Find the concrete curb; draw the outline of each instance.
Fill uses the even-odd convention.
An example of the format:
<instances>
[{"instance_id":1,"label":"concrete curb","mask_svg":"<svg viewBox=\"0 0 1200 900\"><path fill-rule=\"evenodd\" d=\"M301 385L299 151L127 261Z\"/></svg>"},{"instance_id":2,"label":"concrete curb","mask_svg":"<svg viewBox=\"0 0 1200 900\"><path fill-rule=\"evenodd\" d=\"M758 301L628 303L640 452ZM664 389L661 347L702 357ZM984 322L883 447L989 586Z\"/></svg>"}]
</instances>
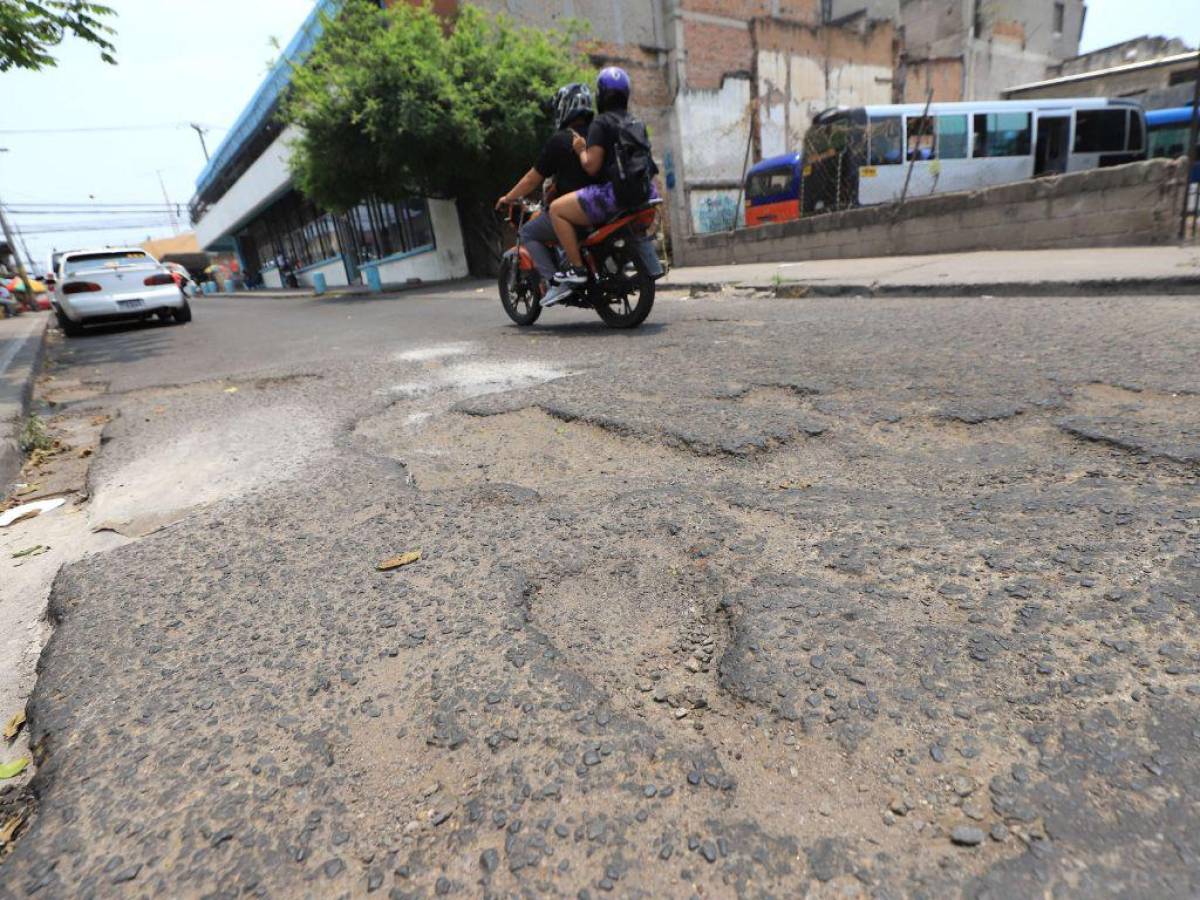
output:
<instances>
[{"instance_id":1,"label":"concrete curb","mask_svg":"<svg viewBox=\"0 0 1200 900\"><path fill-rule=\"evenodd\" d=\"M722 282L688 282L661 284L660 289L686 291L694 293L718 293L724 290L754 291L765 296L783 299L854 296L867 297L966 297L987 296L1011 298L1049 296L1191 295L1200 296L1200 276L1175 276L1166 278L1012 282L990 283L943 283L923 285L783 282L779 284L769 284Z\"/></svg>"},{"instance_id":2,"label":"concrete curb","mask_svg":"<svg viewBox=\"0 0 1200 900\"><path fill-rule=\"evenodd\" d=\"M5 421L0 421L0 500L7 499L11 485L19 474L23 461L23 456L18 443L18 434L31 402L35 380L40 370L45 351L47 333L51 319L47 316L42 328L31 333L17 352L4 376L0 380L0 401L13 406L14 410Z\"/></svg>"}]
</instances>

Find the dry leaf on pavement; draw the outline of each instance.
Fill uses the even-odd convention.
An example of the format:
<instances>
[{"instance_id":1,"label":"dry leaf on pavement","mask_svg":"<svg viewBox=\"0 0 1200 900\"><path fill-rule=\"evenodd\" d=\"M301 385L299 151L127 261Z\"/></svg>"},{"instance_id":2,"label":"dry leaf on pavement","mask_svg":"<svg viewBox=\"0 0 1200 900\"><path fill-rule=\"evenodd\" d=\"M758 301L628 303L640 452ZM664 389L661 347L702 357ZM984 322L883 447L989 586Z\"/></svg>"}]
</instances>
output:
<instances>
[{"instance_id":1,"label":"dry leaf on pavement","mask_svg":"<svg viewBox=\"0 0 1200 900\"><path fill-rule=\"evenodd\" d=\"M16 832L25 819L19 815L12 818L0 828L0 845L6 845L12 841Z\"/></svg>"},{"instance_id":2,"label":"dry leaf on pavement","mask_svg":"<svg viewBox=\"0 0 1200 900\"><path fill-rule=\"evenodd\" d=\"M377 567L377 571L388 571L415 563L422 558L422 550L419 549L398 555L383 561Z\"/></svg>"},{"instance_id":3,"label":"dry leaf on pavement","mask_svg":"<svg viewBox=\"0 0 1200 900\"><path fill-rule=\"evenodd\" d=\"M23 709L14 714L9 720L5 726L3 731L3 735L6 739L11 740L17 735L23 725L26 721L26 715Z\"/></svg>"}]
</instances>

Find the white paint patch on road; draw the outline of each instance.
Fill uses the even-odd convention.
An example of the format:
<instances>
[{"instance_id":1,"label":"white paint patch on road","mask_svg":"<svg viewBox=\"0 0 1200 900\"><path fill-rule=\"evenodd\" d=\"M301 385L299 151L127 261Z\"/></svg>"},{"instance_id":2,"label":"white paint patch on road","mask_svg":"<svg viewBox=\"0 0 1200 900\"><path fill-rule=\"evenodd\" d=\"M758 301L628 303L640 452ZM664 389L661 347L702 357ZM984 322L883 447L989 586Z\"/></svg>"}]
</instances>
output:
<instances>
[{"instance_id":1,"label":"white paint patch on road","mask_svg":"<svg viewBox=\"0 0 1200 900\"><path fill-rule=\"evenodd\" d=\"M98 486L89 511L92 528L110 527L132 536L143 535L183 517L193 507L238 496L259 485L274 484L297 476L321 446L326 445L329 426L301 407L258 408L186 434L126 461Z\"/></svg>"},{"instance_id":2,"label":"white paint patch on road","mask_svg":"<svg viewBox=\"0 0 1200 900\"><path fill-rule=\"evenodd\" d=\"M399 362L429 362L457 356L469 355L477 351L478 345L472 342L456 342L429 346L415 349L397 354L394 358Z\"/></svg>"},{"instance_id":3,"label":"white paint patch on road","mask_svg":"<svg viewBox=\"0 0 1200 900\"><path fill-rule=\"evenodd\" d=\"M430 372L426 378L395 385L390 392L401 398L414 399L432 396L439 393L449 393L460 399L528 387L569 376L569 372L541 362L529 360L467 362Z\"/></svg>"}]
</instances>

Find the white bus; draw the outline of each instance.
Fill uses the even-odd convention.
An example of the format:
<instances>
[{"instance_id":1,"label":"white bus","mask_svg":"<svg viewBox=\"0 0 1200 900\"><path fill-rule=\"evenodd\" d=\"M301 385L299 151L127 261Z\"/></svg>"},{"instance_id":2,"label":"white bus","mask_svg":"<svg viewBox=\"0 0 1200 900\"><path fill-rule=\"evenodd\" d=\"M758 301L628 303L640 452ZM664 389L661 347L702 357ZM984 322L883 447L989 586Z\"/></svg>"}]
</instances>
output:
<instances>
[{"instance_id":1,"label":"white bus","mask_svg":"<svg viewBox=\"0 0 1200 900\"><path fill-rule=\"evenodd\" d=\"M818 114L806 135L803 149L802 214L898 201L908 178L907 197L976 189L1040 176L1115 165L1146 158L1146 131L1144 110L1134 102L1101 98L1014 101L932 103L927 110L924 103L832 109Z\"/></svg>"}]
</instances>

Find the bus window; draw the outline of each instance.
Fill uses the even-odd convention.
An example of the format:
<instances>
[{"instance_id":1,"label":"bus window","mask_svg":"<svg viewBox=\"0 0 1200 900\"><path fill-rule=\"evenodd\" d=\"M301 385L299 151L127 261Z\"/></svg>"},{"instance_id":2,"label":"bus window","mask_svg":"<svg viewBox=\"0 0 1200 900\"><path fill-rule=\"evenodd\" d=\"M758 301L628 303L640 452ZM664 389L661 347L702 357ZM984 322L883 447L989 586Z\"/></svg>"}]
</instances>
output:
<instances>
[{"instance_id":1,"label":"bus window","mask_svg":"<svg viewBox=\"0 0 1200 900\"><path fill-rule=\"evenodd\" d=\"M1127 109L1090 109L1077 111L1074 149L1075 153L1117 152L1126 150Z\"/></svg>"},{"instance_id":2,"label":"bus window","mask_svg":"<svg viewBox=\"0 0 1200 900\"><path fill-rule=\"evenodd\" d=\"M902 163L902 138L900 117L890 116L870 120L869 165L873 166L898 164Z\"/></svg>"},{"instance_id":3,"label":"bus window","mask_svg":"<svg viewBox=\"0 0 1200 900\"><path fill-rule=\"evenodd\" d=\"M1174 158L1186 155L1186 146L1189 129L1185 127L1180 127L1175 129L1155 129L1150 134L1149 148L1151 157L1162 158Z\"/></svg>"},{"instance_id":4,"label":"bus window","mask_svg":"<svg viewBox=\"0 0 1200 900\"><path fill-rule=\"evenodd\" d=\"M937 151L938 157L942 159L963 159L968 157L967 115L944 115L937 118L937 134L938 138Z\"/></svg>"},{"instance_id":5,"label":"bus window","mask_svg":"<svg viewBox=\"0 0 1200 900\"><path fill-rule=\"evenodd\" d=\"M974 115L974 157L1006 157L1031 155L1031 114L1026 112L1013 113L980 113Z\"/></svg>"},{"instance_id":6,"label":"bus window","mask_svg":"<svg viewBox=\"0 0 1200 900\"><path fill-rule=\"evenodd\" d=\"M766 172L756 173L750 177L747 189L748 199L755 200L770 196L794 193L792 185L795 177L794 169L786 168Z\"/></svg>"},{"instance_id":7,"label":"bus window","mask_svg":"<svg viewBox=\"0 0 1200 900\"><path fill-rule=\"evenodd\" d=\"M908 117L907 122L908 149L907 160L930 160L936 158L934 123L932 117Z\"/></svg>"},{"instance_id":8,"label":"bus window","mask_svg":"<svg viewBox=\"0 0 1200 900\"><path fill-rule=\"evenodd\" d=\"M1129 128L1128 149L1131 151L1138 151L1142 150L1144 146L1143 133L1143 125L1142 116L1135 110L1129 110Z\"/></svg>"}]
</instances>

